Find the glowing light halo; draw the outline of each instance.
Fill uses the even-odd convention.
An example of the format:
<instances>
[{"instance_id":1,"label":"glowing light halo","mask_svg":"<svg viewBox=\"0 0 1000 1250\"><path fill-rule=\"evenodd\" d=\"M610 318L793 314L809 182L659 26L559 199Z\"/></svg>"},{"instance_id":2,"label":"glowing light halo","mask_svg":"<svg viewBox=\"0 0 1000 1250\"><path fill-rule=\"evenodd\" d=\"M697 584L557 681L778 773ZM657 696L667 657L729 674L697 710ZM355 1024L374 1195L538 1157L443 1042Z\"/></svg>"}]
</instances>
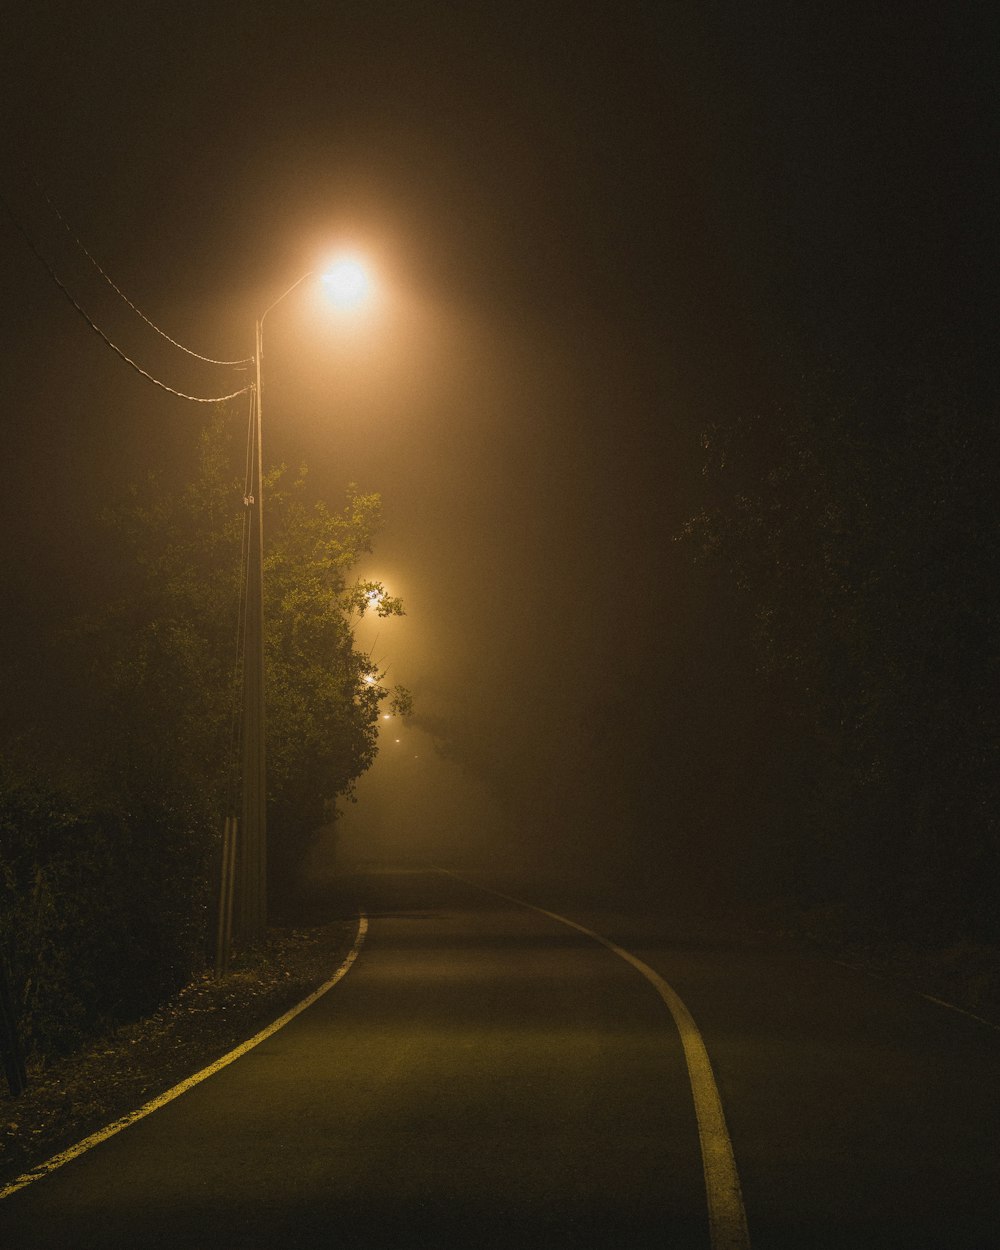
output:
<instances>
[{"instance_id":1,"label":"glowing light halo","mask_svg":"<svg viewBox=\"0 0 1000 1250\"><path fill-rule=\"evenodd\" d=\"M337 308L347 311L357 309L367 302L372 292L373 285L371 275L363 260L357 254L345 253L337 257L322 272L320 276L323 287L331 301Z\"/></svg>"}]
</instances>

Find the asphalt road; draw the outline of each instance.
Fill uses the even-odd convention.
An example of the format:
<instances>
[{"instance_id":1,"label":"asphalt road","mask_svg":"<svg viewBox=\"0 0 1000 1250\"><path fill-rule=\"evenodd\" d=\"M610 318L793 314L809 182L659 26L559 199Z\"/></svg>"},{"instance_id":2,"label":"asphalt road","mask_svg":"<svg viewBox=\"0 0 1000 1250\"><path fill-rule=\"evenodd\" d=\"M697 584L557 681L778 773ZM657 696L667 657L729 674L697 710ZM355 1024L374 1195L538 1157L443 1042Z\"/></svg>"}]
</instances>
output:
<instances>
[{"instance_id":1,"label":"asphalt road","mask_svg":"<svg viewBox=\"0 0 1000 1250\"><path fill-rule=\"evenodd\" d=\"M430 870L363 873L344 886L370 916L367 938L355 965L329 993L258 1047L165 1107L0 1203L0 1245L8 1250L89 1248L426 1247L708 1247L712 1244L691 1074L675 1020L650 980L613 950L557 920ZM753 1247L985 1249L1000 1245L997 1108L1000 1085L1000 1032L832 962L761 944L691 936L668 915L614 911L591 900L533 896L534 901L602 934L664 978L690 1011L708 1053L730 1136Z\"/></svg>"}]
</instances>

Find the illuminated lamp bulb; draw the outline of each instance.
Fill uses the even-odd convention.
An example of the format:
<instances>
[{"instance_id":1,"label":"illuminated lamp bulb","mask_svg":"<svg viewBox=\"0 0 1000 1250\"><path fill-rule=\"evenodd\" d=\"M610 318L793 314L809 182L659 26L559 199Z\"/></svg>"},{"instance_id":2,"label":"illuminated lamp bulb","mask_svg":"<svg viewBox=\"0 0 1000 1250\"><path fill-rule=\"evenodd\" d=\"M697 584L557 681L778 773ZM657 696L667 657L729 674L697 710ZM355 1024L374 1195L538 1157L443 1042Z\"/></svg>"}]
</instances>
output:
<instances>
[{"instance_id":1,"label":"illuminated lamp bulb","mask_svg":"<svg viewBox=\"0 0 1000 1250\"><path fill-rule=\"evenodd\" d=\"M346 310L355 309L365 302L371 290L371 279L364 265L355 257L346 256L337 260L322 275L322 283L330 298L337 307Z\"/></svg>"}]
</instances>

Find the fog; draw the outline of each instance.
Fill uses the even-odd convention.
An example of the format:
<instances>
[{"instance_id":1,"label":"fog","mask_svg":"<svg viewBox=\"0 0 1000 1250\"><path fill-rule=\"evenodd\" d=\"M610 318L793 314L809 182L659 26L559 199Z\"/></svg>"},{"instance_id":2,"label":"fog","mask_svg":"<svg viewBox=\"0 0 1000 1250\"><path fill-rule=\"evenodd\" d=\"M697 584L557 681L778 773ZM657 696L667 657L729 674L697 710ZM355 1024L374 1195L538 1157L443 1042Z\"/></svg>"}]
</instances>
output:
<instances>
[{"instance_id":1,"label":"fog","mask_svg":"<svg viewBox=\"0 0 1000 1250\"><path fill-rule=\"evenodd\" d=\"M385 525L363 570L403 598L407 613L362 643L416 701L411 724L383 727L379 758L344 809L338 837L345 854L540 856L616 869L720 867L757 883L753 847L771 838L800 691L764 680L749 641L762 616L720 568L707 573L677 541L687 520L709 507L703 434L760 418L769 430L795 411L804 379L832 395L909 394L917 379L954 373L955 344L971 353L960 371L973 387L987 374L989 282L981 241L990 232L984 18L975 6L943 36L931 22L867 15L641 3L614 10L605 5L287 8L176 5L154 15L134 6L34 6L11 17L4 65L6 199L0 315L8 359L0 396L9 478L0 507L3 569L12 607L3 620L9 727L18 731L43 702L59 708L46 636L105 595L121 563L96 520L131 484L169 475L196 444L205 411L151 385L92 332L32 253L26 234L124 354L175 389L210 397L245 385L245 375L182 357L135 318L74 245L66 223L149 318L208 355L249 355L256 316L339 245L365 253L378 296L357 320L331 315L306 283L267 314L263 363L265 462L308 465L314 492L338 507L348 483L383 494ZM761 547L740 552L744 588L767 566ZM886 405L875 397L862 429L880 430ZM742 853L720 856L732 825L742 828Z\"/></svg>"}]
</instances>

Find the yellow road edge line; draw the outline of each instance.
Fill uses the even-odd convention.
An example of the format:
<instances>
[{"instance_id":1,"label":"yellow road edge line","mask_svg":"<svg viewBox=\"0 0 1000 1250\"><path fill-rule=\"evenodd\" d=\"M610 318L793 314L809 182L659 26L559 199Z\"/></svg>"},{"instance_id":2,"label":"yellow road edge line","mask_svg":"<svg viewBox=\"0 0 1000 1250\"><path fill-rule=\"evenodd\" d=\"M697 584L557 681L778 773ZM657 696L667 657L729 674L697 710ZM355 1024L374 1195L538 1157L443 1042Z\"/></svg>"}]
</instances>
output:
<instances>
[{"instance_id":1,"label":"yellow road edge line","mask_svg":"<svg viewBox=\"0 0 1000 1250\"><path fill-rule=\"evenodd\" d=\"M638 957L596 932L568 918L515 897L488 888L443 868L437 870L494 896L541 914L594 940L628 963L654 987L669 1010L679 1033L692 1092L700 1143L706 1191L711 1250L749 1250L750 1240L740 1182L720 1097L708 1053L698 1027L682 999L663 977Z\"/></svg>"},{"instance_id":2,"label":"yellow road edge line","mask_svg":"<svg viewBox=\"0 0 1000 1250\"><path fill-rule=\"evenodd\" d=\"M357 933L351 950L333 975L308 996L253 1036L209 1065L149 1101L13 1180L0 1190L0 1201L40 1179L175 1099L230 1064L277 1032L336 985L348 972L359 954L368 929L367 916L362 912L359 916Z\"/></svg>"}]
</instances>

